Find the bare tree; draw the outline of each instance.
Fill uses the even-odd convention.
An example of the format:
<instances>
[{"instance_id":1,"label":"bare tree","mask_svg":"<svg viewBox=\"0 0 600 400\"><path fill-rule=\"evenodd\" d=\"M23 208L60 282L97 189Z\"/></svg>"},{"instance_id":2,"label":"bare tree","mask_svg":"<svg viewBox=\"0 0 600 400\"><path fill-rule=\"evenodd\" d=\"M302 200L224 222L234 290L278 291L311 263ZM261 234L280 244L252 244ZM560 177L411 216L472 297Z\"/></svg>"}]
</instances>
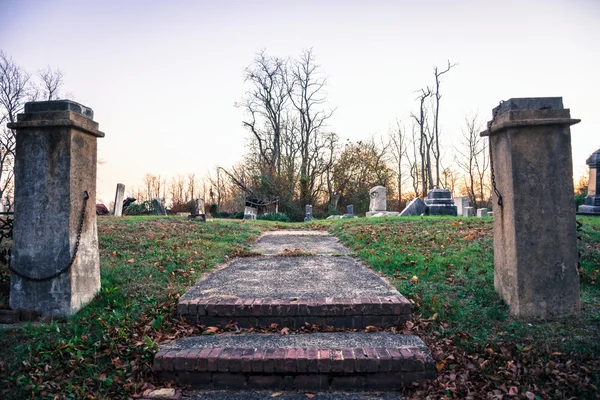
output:
<instances>
[{"instance_id":1,"label":"bare tree","mask_svg":"<svg viewBox=\"0 0 600 400\"><path fill-rule=\"evenodd\" d=\"M280 154L282 122L286 104L289 98L288 88L285 83L285 76L287 72L287 61L276 57L270 57L263 51L256 55L253 65L245 69L245 80L251 86L242 102L235 105L244 108L250 118L242 123L252 134L256 141L259 153L262 159L275 173L280 174Z\"/></svg>"},{"instance_id":2,"label":"bare tree","mask_svg":"<svg viewBox=\"0 0 600 400\"><path fill-rule=\"evenodd\" d=\"M326 78L322 78L318 74L319 65L316 64L312 48L304 51L299 60L294 60L291 75L286 76L288 91L291 103L297 112L299 124L298 140L300 153L300 202L304 204L312 203L312 196L315 190L316 179L319 173L318 168L321 164L320 156L327 147L326 141L319 137L321 130L326 122L333 114L333 110L323 110L322 107L326 100L326 94L324 90L326 83Z\"/></svg>"},{"instance_id":3,"label":"bare tree","mask_svg":"<svg viewBox=\"0 0 600 400\"><path fill-rule=\"evenodd\" d=\"M41 86L42 94L44 99L49 101L58 99L60 93L60 89L64 84L63 80L64 76L62 71L58 69L53 70L50 66L46 66L45 68L38 71L38 75L41 81Z\"/></svg>"},{"instance_id":4,"label":"bare tree","mask_svg":"<svg viewBox=\"0 0 600 400\"><path fill-rule=\"evenodd\" d=\"M409 175L411 179L413 189L415 198L420 196L420 179L419 158L419 154L417 148L417 143L418 141L416 131L417 124L413 122L411 130L410 150L412 150L410 153L407 148L406 157L409 169Z\"/></svg>"},{"instance_id":5,"label":"bare tree","mask_svg":"<svg viewBox=\"0 0 600 400\"><path fill-rule=\"evenodd\" d=\"M427 86L426 90L421 88L420 93L417 99L419 100L419 115L411 114L412 117L419 127L419 149L421 168L421 180L423 192L423 197L427 196L428 189L432 187L433 181L431 167L431 141L428 133L430 133L427 120L426 99L432 95L431 89Z\"/></svg>"},{"instance_id":6,"label":"bare tree","mask_svg":"<svg viewBox=\"0 0 600 400\"><path fill-rule=\"evenodd\" d=\"M433 153L435 161L436 177L436 186L440 187L440 160L441 156L440 147L440 142L439 117L440 101L442 96L440 92L441 76L449 71L457 64L451 64L449 60L448 61L446 69L440 71L437 66L434 66L434 75L435 79L434 98L433 144Z\"/></svg>"},{"instance_id":7,"label":"bare tree","mask_svg":"<svg viewBox=\"0 0 600 400\"><path fill-rule=\"evenodd\" d=\"M465 128L463 132L461 143L461 147L455 149L457 154L456 161L457 165L465 172L464 183L470 203L477 208L477 194L475 186L478 178L478 167L482 172L486 163L481 160L482 154L485 150L485 141L480 137L481 125L478 120L479 118L477 114L465 117Z\"/></svg>"},{"instance_id":8,"label":"bare tree","mask_svg":"<svg viewBox=\"0 0 600 400\"><path fill-rule=\"evenodd\" d=\"M390 128L389 134L390 138L391 155L394 162L396 175L398 196L398 208L400 212L402 208L402 201L403 171L403 159L406 153L406 137L405 130L401 124L400 121L396 120L395 126Z\"/></svg>"}]
</instances>

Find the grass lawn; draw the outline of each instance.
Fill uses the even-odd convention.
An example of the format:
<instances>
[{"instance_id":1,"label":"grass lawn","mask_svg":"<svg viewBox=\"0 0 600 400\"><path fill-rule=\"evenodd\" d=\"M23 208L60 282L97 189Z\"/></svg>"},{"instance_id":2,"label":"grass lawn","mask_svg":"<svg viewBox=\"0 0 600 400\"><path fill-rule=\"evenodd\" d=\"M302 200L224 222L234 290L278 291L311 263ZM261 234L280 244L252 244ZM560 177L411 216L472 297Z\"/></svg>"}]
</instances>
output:
<instances>
[{"instance_id":1,"label":"grass lawn","mask_svg":"<svg viewBox=\"0 0 600 400\"><path fill-rule=\"evenodd\" d=\"M491 220L471 218L396 218L317 221L306 224L287 224L258 221L215 220L208 223L190 222L178 217L126 217L118 219L100 217L98 221L102 287L101 292L89 306L67 321L41 325L28 325L18 329L0 332L0 398L123 398L134 397L154 383L151 364L159 343L202 331L202 327L192 327L176 318L175 308L178 296L205 273L229 258L248 255L247 246L263 230L287 228L302 229L326 229L337 236L365 262L384 275L414 303L414 319L399 329L420 335L428 344L436 360L438 379L407 388L405 394L419 398L426 395L464 398L470 395L477 398L506 395L523 398L596 398L600 381L600 285L597 281L600 274L600 218L578 218L584 225L580 233L582 315L556 322L527 322L512 318L494 291ZM0 272L0 290L7 287L8 272Z\"/></svg>"}]
</instances>

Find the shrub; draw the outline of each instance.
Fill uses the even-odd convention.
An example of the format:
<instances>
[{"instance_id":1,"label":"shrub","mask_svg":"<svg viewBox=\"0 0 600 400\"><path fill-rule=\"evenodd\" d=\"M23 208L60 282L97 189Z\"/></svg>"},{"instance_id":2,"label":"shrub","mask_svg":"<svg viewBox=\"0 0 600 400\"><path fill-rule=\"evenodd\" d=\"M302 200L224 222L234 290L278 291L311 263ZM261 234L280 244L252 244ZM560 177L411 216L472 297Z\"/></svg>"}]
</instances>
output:
<instances>
[{"instance_id":1,"label":"shrub","mask_svg":"<svg viewBox=\"0 0 600 400\"><path fill-rule=\"evenodd\" d=\"M259 215L258 214L257 219L261 220L265 220L281 222L290 222L290 219L287 214L283 213L267 213L265 214ZM243 212L242 215L243 217Z\"/></svg>"},{"instance_id":2,"label":"shrub","mask_svg":"<svg viewBox=\"0 0 600 400\"><path fill-rule=\"evenodd\" d=\"M234 218L237 219L243 219L244 215L244 212L242 211L238 212L237 211L234 215Z\"/></svg>"},{"instance_id":3,"label":"shrub","mask_svg":"<svg viewBox=\"0 0 600 400\"><path fill-rule=\"evenodd\" d=\"M149 215L153 213L154 209L150 201L145 201L141 203L133 203L124 208L124 215Z\"/></svg>"}]
</instances>

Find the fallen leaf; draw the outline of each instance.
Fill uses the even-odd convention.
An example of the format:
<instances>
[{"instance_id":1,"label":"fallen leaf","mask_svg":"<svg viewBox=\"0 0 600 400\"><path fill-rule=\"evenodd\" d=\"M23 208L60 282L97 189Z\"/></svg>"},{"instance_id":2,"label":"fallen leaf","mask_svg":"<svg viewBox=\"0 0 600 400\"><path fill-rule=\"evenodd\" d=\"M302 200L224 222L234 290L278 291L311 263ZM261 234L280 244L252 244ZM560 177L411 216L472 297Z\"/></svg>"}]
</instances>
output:
<instances>
[{"instance_id":1,"label":"fallen leaf","mask_svg":"<svg viewBox=\"0 0 600 400\"><path fill-rule=\"evenodd\" d=\"M126 261L129 263L134 263L135 260L133 258Z\"/></svg>"},{"instance_id":2,"label":"fallen leaf","mask_svg":"<svg viewBox=\"0 0 600 400\"><path fill-rule=\"evenodd\" d=\"M269 396L271 397L274 398L272 397L277 397L282 395L284 393L282 392L277 392L273 393Z\"/></svg>"},{"instance_id":3,"label":"fallen leaf","mask_svg":"<svg viewBox=\"0 0 600 400\"><path fill-rule=\"evenodd\" d=\"M315 396L316 395L307 393L306 396L307 398L311 399L315 397Z\"/></svg>"},{"instance_id":4,"label":"fallen leaf","mask_svg":"<svg viewBox=\"0 0 600 400\"><path fill-rule=\"evenodd\" d=\"M289 335L289 328L285 327L281 330L281 335Z\"/></svg>"},{"instance_id":5,"label":"fallen leaf","mask_svg":"<svg viewBox=\"0 0 600 400\"><path fill-rule=\"evenodd\" d=\"M213 334L218 332L218 327L210 326L204 330L203 334Z\"/></svg>"},{"instance_id":6,"label":"fallen leaf","mask_svg":"<svg viewBox=\"0 0 600 400\"><path fill-rule=\"evenodd\" d=\"M418 282L418 278L416 275L411 278L411 282L415 283Z\"/></svg>"},{"instance_id":7,"label":"fallen leaf","mask_svg":"<svg viewBox=\"0 0 600 400\"><path fill-rule=\"evenodd\" d=\"M366 328L365 328L367 332L375 332L377 331L377 327L375 326L369 325L371 326L366 326Z\"/></svg>"}]
</instances>

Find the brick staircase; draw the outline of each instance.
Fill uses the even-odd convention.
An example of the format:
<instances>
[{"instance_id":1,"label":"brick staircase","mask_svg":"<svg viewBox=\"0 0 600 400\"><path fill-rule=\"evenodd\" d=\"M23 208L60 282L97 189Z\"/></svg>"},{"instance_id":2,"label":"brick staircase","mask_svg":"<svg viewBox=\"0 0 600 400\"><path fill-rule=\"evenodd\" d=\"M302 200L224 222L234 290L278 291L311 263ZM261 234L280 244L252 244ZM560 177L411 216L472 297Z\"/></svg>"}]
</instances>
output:
<instances>
[{"instance_id":1,"label":"brick staircase","mask_svg":"<svg viewBox=\"0 0 600 400\"><path fill-rule=\"evenodd\" d=\"M207 335L185 338L161 347L154 360L154 370L165 380L170 380L199 389L236 389L327 390L347 389L362 390L395 390L417 380L435 377L434 362L422 340L415 336L385 332L339 331L287 335L254 333ZM276 324L280 327L298 328L306 323L352 330L364 330L367 326L384 327L401 324L411 317L410 303L384 280L352 258L345 256L317 255L310 257L281 257L275 256L236 259L204 279L179 299L178 313L190 322L210 326L235 323L240 327L256 327ZM304 234L287 240L295 240L306 247L317 246L313 238ZM279 233L272 243L282 241ZM260 246L269 247L259 241ZM335 238L324 236L330 241Z\"/></svg>"}]
</instances>

